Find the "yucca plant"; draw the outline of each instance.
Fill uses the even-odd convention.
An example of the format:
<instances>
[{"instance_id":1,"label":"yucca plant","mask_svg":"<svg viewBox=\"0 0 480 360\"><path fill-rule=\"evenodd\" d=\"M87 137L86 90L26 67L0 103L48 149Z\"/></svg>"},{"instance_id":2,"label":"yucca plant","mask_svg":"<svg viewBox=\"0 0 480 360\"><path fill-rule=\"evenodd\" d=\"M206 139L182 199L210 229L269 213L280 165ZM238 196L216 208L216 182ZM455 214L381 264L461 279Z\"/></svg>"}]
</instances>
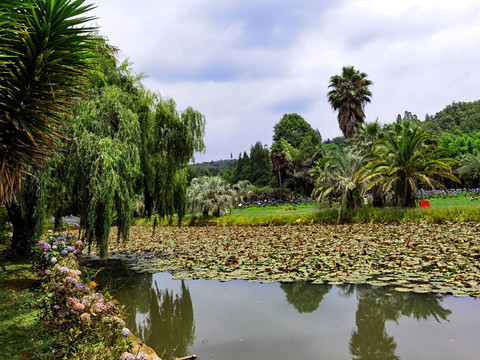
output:
<instances>
[{"instance_id":1,"label":"yucca plant","mask_svg":"<svg viewBox=\"0 0 480 360\"><path fill-rule=\"evenodd\" d=\"M0 204L9 203L19 189L28 167L38 168L58 145L63 136L63 116L68 113L75 98L79 96L79 86L83 81L83 75L88 67L88 60L93 42L92 28L85 25L94 19L84 14L92 9L92 5L83 5L84 0L27 0L19 1L3 0L0 7Z\"/></svg>"}]
</instances>

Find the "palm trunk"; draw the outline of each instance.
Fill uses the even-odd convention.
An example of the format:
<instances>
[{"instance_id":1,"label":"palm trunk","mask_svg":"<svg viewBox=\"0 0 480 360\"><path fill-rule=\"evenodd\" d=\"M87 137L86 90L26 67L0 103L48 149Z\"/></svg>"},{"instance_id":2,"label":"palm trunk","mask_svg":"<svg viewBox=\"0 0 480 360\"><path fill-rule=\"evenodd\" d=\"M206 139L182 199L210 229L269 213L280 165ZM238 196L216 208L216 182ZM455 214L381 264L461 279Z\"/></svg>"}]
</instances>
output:
<instances>
[{"instance_id":1,"label":"palm trunk","mask_svg":"<svg viewBox=\"0 0 480 360\"><path fill-rule=\"evenodd\" d=\"M383 201L382 195L382 191L380 186L375 186L373 189L373 194L372 199L373 207L377 208L381 208L384 206Z\"/></svg>"}]
</instances>

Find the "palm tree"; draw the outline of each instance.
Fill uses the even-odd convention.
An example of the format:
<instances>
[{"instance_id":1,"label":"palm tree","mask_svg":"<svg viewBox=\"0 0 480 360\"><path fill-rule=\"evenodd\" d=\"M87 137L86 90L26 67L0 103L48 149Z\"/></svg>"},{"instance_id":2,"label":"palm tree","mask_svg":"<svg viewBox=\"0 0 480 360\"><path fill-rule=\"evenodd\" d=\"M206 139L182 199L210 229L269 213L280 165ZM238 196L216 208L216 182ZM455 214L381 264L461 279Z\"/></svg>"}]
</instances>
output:
<instances>
[{"instance_id":1,"label":"palm tree","mask_svg":"<svg viewBox=\"0 0 480 360\"><path fill-rule=\"evenodd\" d=\"M346 139L352 138L356 128L359 124L363 123L365 118L364 107L372 95L368 88L373 82L367 79L367 73L362 73L350 66L351 67L342 67L342 75L335 75L330 78L330 83L328 87L332 89L327 93L328 101L329 101L334 110L339 110L338 119L339 125Z\"/></svg>"},{"instance_id":2,"label":"palm tree","mask_svg":"<svg viewBox=\"0 0 480 360\"><path fill-rule=\"evenodd\" d=\"M253 192L256 188L255 186L251 184L248 180L240 180L239 182L234 185L233 184L233 189L237 192L238 200L244 202L248 202L252 196Z\"/></svg>"},{"instance_id":3,"label":"palm tree","mask_svg":"<svg viewBox=\"0 0 480 360\"><path fill-rule=\"evenodd\" d=\"M368 163L357 173L357 180L367 183L364 192L378 185L382 185L382 194L385 195L392 188L395 194L395 202L403 207L414 207L417 189L420 183L424 184L433 189L437 187L446 191L445 186L437 179L441 177L460 182L452 173L450 165L459 162L445 156L449 153L449 149L443 149L426 143L433 137L422 126L407 120L400 120L394 124L392 130L387 132L382 140L376 142L374 152L364 158Z\"/></svg>"},{"instance_id":4,"label":"palm tree","mask_svg":"<svg viewBox=\"0 0 480 360\"><path fill-rule=\"evenodd\" d=\"M269 155L271 164L272 164L272 169L279 185L280 191L280 196L283 201L283 183L282 178L286 171L287 164L287 156L284 150L277 146L273 146Z\"/></svg>"},{"instance_id":5,"label":"palm tree","mask_svg":"<svg viewBox=\"0 0 480 360\"><path fill-rule=\"evenodd\" d=\"M375 143L379 140L383 138L384 132L384 128L379 124L378 119L374 122L366 123L361 124L357 129L352 139L352 150L358 154L362 157L365 157L374 151ZM378 185L372 188L373 207L383 207L383 198L382 194L381 187Z\"/></svg>"},{"instance_id":6,"label":"palm tree","mask_svg":"<svg viewBox=\"0 0 480 360\"><path fill-rule=\"evenodd\" d=\"M212 211L212 215L216 217L220 216L222 211L233 207L238 201L238 193L234 190L221 177L210 177L204 176L202 177L193 179L191 184L187 192L187 200L188 206L193 214L197 211L201 211L204 217L208 216L209 211Z\"/></svg>"},{"instance_id":7,"label":"palm tree","mask_svg":"<svg viewBox=\"0 0 480 360\"><path fill-rule=\"evenodd\" d=\"M310 174L313 178L315 187L311 196L317 197L317 201L327 200L331 201L334 198L339 198L340 203L339 213L337 223L342 221L345 210L355 208L355 192L360 189L361 184L356 177L357 172L361 166L361 158L352 152L348 152L344 155L338 152L335 152L317 161L315 166L311 169Z\"/></svg>"},{"instance_id":8,"label":"palm tree","mask_svg":"<svg viewBox=\"0 0 480 360\"><path fill-rule=\"evenodd\" d=\"M88 60L93 37L91 37L92 29L83 25L94 18L83 15L93 7L89 5L83 6L83 0L74 1L64 0L40 0L10 1L6 0L0 6L0 47L2 55L0 57L0 204L9 203L21 186L22 179L28 171L28 167L38 168L58 145L63 136L62 130L64 114L69 110L74 99L79 93L78 86L82 81L82 75L88 66Z\"/></svg>"},{"instance_id":9,"label":"palm tree","mask_svg":"<svg viewBox=\"0 0 480 360\"><path fill-rule=\"evenodd\" d=\"M474 182L480 180L480 152L475 156L469 153L462 156L461 161L462 166L457 169L457 172L460 178L465 180Z\"/></svg>"}]
</instances>

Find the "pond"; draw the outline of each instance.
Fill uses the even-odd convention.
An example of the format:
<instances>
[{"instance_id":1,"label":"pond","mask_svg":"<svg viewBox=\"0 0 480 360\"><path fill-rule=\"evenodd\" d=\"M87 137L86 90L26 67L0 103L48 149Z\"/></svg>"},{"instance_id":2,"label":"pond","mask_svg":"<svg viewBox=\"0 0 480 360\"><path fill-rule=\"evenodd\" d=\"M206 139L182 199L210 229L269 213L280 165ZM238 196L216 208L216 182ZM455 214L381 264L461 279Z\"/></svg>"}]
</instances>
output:
<instances>
[{"instance_id":1,"label":"pond","mask_svg":"<svg viewBox=\"0 0 480 360\"><path fill-rule=\"evenodd\" d=\"M436 294L421 294L395 291L391 288L365 285L332 285L303 282L263 284L238 280L226 282L214 280L173 280L168 273L137 273L130 270L123 260L111 261L99 273L96 281L112 293L118 301L126 306L128 327L151 347L164 359L196 354L200 360L213 359L235 360L240 359L383 359L478 359L478 337L480 333L480 299Z\"/></svg>"}]
</instances>

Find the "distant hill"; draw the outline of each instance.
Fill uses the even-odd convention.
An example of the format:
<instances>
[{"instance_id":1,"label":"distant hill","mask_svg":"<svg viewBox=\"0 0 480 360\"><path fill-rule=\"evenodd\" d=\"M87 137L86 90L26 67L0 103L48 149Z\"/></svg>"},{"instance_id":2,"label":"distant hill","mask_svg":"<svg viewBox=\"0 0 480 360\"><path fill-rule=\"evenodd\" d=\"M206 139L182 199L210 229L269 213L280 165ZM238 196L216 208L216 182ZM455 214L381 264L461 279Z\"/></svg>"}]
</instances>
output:
<instances>
[{"instance_id":1,"label":"distant hill","mask_svg":"<svg viewBox=\"0 0 480 360\"><path fill-rule=\"evenodd\" d=\"M440 135L444 132L454 133L458 130L465 133L471 133L480 130L480 100L472 102L463 102L453 103L447 106L442 110L433 116L427 116L426 121L430 126L431 131L436 135Z\"/></svg>"},{"instance_id":2,"label":"distant hill","mask_svg":"<svg viewBox=\"0 0 480 360\"><path fill-rule=\"evenodd\" d=\"M211 174L215 176L220 172L226 169L227 169L234 164L237 160L231 159L227 160L221 160L206 162L198 163L194 165L190 163L189 167L193 168L194 167L197 172L208 170Z\"/></svg>"}]
</instances>

